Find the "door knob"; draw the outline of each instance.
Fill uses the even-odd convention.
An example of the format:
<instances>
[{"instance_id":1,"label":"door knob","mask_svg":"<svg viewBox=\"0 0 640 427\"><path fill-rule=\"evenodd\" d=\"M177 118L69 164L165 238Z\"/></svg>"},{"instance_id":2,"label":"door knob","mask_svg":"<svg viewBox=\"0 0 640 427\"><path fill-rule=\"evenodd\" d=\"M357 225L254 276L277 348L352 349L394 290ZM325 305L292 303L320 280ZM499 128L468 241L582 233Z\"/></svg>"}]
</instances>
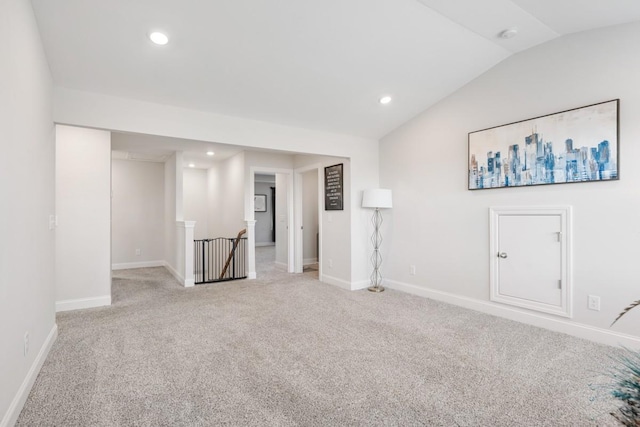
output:
<instances>
[{"instance_id":1,"label":"door knob","mask_svg":"<svg viewBox=\"0 0 640 427\"><path fill-rule=\"evenodd\" d=\"M506 254L508 253L502 252L500 253L498 253L498 257L503 258L501 259L506 259L508 255Z\"/></svg>"}]
</instances>

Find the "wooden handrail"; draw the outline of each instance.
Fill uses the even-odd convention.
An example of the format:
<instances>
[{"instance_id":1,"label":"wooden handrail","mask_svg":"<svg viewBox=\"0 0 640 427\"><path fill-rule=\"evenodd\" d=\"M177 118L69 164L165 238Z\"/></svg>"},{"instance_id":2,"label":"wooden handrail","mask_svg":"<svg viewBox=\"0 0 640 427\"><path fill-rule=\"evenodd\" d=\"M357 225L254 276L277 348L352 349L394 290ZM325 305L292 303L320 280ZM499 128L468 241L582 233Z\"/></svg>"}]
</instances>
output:
<instances>
[{"instance_id":1,"label":"wooden handrail","mask_svg":"<svg viewBox=\"0 0 640 427\"><path fill-rule=\"evenodd\" d=\"M232 249L227 259L223 269L219 277L219 279L223 279L226 273L230 263L233 258L234 255L237 247L240 241L242 235L246 234L246 229L242 229L238 234L234 242L233 248Z\"/></svg>"}]
</instances>

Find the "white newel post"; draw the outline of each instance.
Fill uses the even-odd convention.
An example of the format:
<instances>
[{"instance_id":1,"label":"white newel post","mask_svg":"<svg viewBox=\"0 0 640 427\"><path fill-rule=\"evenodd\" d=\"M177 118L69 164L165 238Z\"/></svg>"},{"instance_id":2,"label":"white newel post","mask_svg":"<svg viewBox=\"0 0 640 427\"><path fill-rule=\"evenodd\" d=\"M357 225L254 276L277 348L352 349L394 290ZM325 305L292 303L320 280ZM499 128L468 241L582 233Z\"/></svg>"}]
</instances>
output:
<instances>
[{"instance_id":1,"label":"white newel post","mask_svg":"<svg viewBox=\"0 0 640 427\"><path fill-rule=\"evenodd\" d=\"M179 263L179 272L183 278L182 282L183 286L188 287L194 286L195 282L194 267L194 228L197 221L177 221L177 226L181 232L178 235L178 258L183 261Z\"/></svg>"},{"instance_id":2,"label":"white newel post","mask_svg":"<svg viewBox=\"0 0 640 427\"><path fill-rule=\"evenodd\" d=\"M255 249L255 228L256 220L246 220L247 238L248 249L247 278L250 279L256 279L257 275L256 274Z\"/></svg>"}]
</instances>

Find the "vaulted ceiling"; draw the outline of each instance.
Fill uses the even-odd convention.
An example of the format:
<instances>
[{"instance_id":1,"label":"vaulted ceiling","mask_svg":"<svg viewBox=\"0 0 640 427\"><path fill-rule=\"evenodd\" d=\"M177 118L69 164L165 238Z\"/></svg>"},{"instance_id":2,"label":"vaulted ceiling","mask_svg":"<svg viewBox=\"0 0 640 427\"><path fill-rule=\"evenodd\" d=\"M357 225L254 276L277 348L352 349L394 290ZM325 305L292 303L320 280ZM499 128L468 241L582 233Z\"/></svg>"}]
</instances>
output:
<instances>
[{"instance_id":1,"label":"vaulted ceiling","mask_svg":"<svg viewBox=\"0 0 640 427\"><path fill-rule=\"evenodd\" d=\"M514 53L573 32L640 20L640 0L210 0L57 0L32 0L54 81L57 86L136 99L300 127L374 138L379 138ZM169 44L157 47L148 38L150 31L163 30L169 37ZM497 34L517 27L517 36L506 40ZM378 101L383 94L393 97L390 104L381 105Z\"/></svg>"}]
</instances>

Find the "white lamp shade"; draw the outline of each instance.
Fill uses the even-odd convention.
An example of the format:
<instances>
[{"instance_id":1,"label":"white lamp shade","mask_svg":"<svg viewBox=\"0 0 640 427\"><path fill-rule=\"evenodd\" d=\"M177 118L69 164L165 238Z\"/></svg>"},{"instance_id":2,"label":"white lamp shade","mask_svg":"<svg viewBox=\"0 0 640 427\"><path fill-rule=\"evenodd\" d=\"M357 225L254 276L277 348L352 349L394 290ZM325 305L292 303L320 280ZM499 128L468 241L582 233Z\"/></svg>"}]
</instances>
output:
<instances>
[{"instance_id":1,"label":"white lamp shade","mask_svg":"<svg viewBox=\"0 0 640 427\"><path fill-rule=\"evenodd\" d=\"M362 207L369 208L392 208L392 191L388 189L372 189L368 190L365 190L363 194Z\"/></svg>"}]
</instances>

